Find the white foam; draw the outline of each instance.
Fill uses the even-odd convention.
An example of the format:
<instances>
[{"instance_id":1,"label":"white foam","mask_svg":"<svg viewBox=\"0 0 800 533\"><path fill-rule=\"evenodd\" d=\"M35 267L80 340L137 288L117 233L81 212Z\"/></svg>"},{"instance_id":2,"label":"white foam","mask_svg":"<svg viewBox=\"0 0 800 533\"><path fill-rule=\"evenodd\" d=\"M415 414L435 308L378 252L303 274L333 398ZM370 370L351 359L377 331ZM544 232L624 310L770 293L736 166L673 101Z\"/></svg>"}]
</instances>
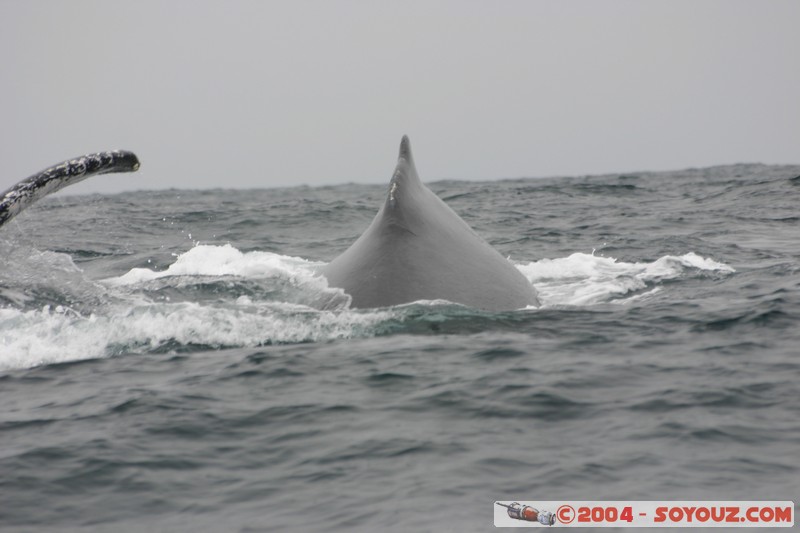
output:
<instances>
[{"instance_id":1,"label":"white foam","mask_svg":"<svg viewBox=\"0 0 800 533\"><path fill-rule=\"evenodd\" d=\"M144 268L135 268L122 276L104 281L112 285L131 285L166 277L179 276L236 276L250 278L279 277L311 279L315 277L314 269L325 263L314 262L298 257L286 256L268 252L254 252L243 253L229 244L223 246L199 245L178 256L177 260L164 271L156 271Z\"/></svg>"},{"instance_id":2,"label":"white foam","mask_svg":"<svg viewBox=\"0 0 800 533\"><path fill-rule=\"evenodd\" d=\"M391 311L321 311L290 304L276 304L257 306L250 304L210 305L185 302L176 304L151 304L119 309L103 315L82 316L67 309L45 309L25 312L13 309L0 309L0 369L23 368L52 363L98 358L128 353L144 353L169 345L197 345L213 348L258 346L268 344L320 341L342 338L372 336L380 323L391 319L396 315Z\"/></svg>"},{"instance_id":3,"label":"white foam","mask_svg":"<svg viewBox=\"0 0 800 533\"><path fill-rule=\"evenodd\" d=\"M576 253L564 258L544 259L526 264L518 264L517 267L536 288L543 305L587 305L610 302L626 295L640 291L657 282L679 278L691 269L702 271L717 271L730 274L735 270L728 265L690 253L680 256L664 256L652 262L630 263L618 261L614 258L598 256L592 254ZM649 291L653 294L658 291Z\"/></svg>"},{"instance_id":4,"label":"white foam","mask_svg":"<svg viewBox=\"0 0 800 533\"><path fill-rule=\"evenodd\" d=\"M0 309L0 368L23 368L44 364L111 356L124 353L143 353L190 345L213 348L254 346L279 343L292 343L374 335L378 330L377 325L396 316L392 311L352 311L346 308L349 300L340 289L330 289L325 278L317 275L315 270L324 263L266 252L243 253L230 245L220 246L198 245L181 255L164 271L136 268L121 276L102 281L109 293L88 317L65 307L34 310ZM149 282L156 280L178 290L194 282L193 278L232 278L254 280L265 290L259 297L244 295L226 297L224 293L212 302L185 301L181 302L154 301L147 292ZM275 287L293 287L293 297L302 303L292 303L268 299ZM82 273L70 262L51 265L46 271L65 271L82 277ZM60 287L64 275L59 273L52 285ZM329 309L324 311L301 304L307 301L312 305ZM27 285L23 279L13 285Z\"/></svg>"},{"instance_id":5,"label":"white foam","mask_svg":"<svg viewBox=\"0 0 800 533\"><path fill-rule=\"evenodd\" d=\"M164 271L136 268L121 276L103 281L102 286L86 278L66 254L42 254L25 260L37 263L35 279L3 276L8 287L20 290L45 280L59 291L84 286L73 301L84 302L89 295L95 301L84 314L64 306L31 310L0 308L0 369L23 368L44 364L112 356L127 353L145 353L192 345L210 348L241 347L371 336L383 332L385 323L405 319L404 307L387 310L350 310L341 289L329 289L326 280L315 273L323 263L266 252L243 253L229 245L221 246L198 245L181 255ZM578 252L565 258L544 259L517 267L535 285L544 306L575 305L634 301L659 292L659 282L702 271L734 272L730 266L690 253L680 256L666 256L649 263L630 263ZM192 292L180 292L195 278L241 278L266 289L247 295L223 292L211 301L194 301ZM150 284L156 279L193 301L153 301ZM284 301L286 293L272 290L289 286L295 303ZM443 301L430 301L427 305L442 305Z\"/></svg>"}]
</instances>

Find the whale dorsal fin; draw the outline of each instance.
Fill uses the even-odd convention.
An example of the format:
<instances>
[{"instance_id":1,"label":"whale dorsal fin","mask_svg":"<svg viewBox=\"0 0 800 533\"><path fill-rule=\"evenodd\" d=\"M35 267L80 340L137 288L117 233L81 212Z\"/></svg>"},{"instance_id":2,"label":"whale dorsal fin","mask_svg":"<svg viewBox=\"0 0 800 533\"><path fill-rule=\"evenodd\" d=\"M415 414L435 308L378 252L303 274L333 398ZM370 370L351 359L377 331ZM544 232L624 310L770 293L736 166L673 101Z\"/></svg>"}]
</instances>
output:
<instances>
[{"instance_id":1,"label":"whale dorsal fin","mask_svg":"<svg viewBox=\"0 0 800 533\"><path fill-rule=\"evenodd\" d=\"M535 289L516 268L470 228L466 222L420 181L414 162L408 137L403 135L396 165L385 201L369 226L351 246L321 270L331 286L341 288L350 296L352 307L383 307L416 301L441 299L477 308L492 310L511 310L539 304Z\"/></svg>"}]
</instances>

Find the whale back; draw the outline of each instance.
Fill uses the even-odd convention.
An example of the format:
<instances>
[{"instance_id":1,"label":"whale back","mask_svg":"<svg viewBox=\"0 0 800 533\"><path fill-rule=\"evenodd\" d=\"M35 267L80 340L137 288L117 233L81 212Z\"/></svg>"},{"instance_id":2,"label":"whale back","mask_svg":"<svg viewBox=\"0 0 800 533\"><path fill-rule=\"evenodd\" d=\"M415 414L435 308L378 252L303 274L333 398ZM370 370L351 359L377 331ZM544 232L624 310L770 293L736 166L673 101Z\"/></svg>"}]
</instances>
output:
<instances>
[{"instance_id":1,"label":"whale back","mask_svg":"<svg viewBox=\"0 0 800 533\"><path fill-rule=\"evenodd\" d=\"M404 136L401 142L397 165L391 180L385 201L368 228L350 247L321 270L331 286L341 288L352 297L351 306L359 308L384 307L416 301L441 299L485 310L511 310L539 304L534 288L516 268L475 232L442 200L421 182L416 169L408 137Z\"/></svg>"}]
</instances>

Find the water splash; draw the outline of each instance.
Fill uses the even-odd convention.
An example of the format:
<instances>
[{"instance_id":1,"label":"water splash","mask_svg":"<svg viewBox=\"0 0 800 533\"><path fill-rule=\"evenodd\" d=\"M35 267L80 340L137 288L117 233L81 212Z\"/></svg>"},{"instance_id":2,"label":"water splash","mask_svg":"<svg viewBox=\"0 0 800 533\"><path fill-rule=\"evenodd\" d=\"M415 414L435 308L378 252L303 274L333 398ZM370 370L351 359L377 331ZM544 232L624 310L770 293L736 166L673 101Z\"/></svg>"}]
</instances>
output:
<instances>
[{"instance_id":1,"label":"water splash","mask_svg":"<svg viewBox=\"0 0 800 533\"><path fill-rule=\"evenodd\" d=\"M704 271L711 271L727 274L735 272L732 267L690 252L681 256L664 256L650 263L645 262L627 263L611 258L582 253L575 253L565 258L546 259L526 264L518 264L517 267L536 288L543 306L565 305L580 306L611 302L625 296L635 296L639 291L658 291L656 284Z\"/></svg>"},{"instance_id":2,"label":"water splash","mask_svg":"<svg viewBox=\"0 0 800 533\"><path fill-rule=\"evenodd\" d=\"M0 308L0 370L134 353L157 353L205 350L275 344L325 341L342 338L366 337L414 329L420 304L375 310L350 310L348 297L340 290L331 288L316 271L323 263L266 252L242 252L231 246L198 245L183 253L164 271L136 267L123 275L98 282L87 279L65 254L29 254L26 260L38 276L0 280L7 289L20 292L36 286L33 299L20 306L7 297L10 307ZM629 263L577 252L569 256L518 265L519 270L535 285L545 306L580 306L627 301L658 289L663 282L711 271L726 274L734 271L730 266L690 253L680 256L665 256L653 262ZM446 320L459 320L464 308L438 301L424 303ZM93 298L89 305L71 306L76 286ZM35 296L48 291L68 295L64 298ZM41 289L42 279L48 284L47 290Z\"/></svg>"}]
</instances>

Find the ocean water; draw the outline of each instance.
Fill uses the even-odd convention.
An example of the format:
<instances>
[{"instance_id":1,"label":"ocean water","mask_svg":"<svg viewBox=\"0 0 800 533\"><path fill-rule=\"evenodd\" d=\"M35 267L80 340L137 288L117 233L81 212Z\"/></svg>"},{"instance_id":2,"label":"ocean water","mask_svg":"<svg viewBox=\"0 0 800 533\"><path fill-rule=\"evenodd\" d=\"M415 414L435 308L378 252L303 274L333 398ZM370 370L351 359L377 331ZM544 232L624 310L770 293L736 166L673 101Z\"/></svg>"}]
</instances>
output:
<instances>
[{"instance_id":1,"label":"ocean water","mask_svg":"<svg viewBox=\"0 0 800 533\"><path fill-rule=\"evenodd\" d=\"M314 273L343 250L367 227L386 193L385 185L227 191L172 190L104 196L58 196L41 201L0 231L0 531L490 531L496 500L795 500L800 491L800 166L739 165L673 172L480 182L443 181L428 185L515 265L539 290L542 308L492 314L439 301L372 310L348 310L346 297Z\"/></svg>"}]
</instances>

